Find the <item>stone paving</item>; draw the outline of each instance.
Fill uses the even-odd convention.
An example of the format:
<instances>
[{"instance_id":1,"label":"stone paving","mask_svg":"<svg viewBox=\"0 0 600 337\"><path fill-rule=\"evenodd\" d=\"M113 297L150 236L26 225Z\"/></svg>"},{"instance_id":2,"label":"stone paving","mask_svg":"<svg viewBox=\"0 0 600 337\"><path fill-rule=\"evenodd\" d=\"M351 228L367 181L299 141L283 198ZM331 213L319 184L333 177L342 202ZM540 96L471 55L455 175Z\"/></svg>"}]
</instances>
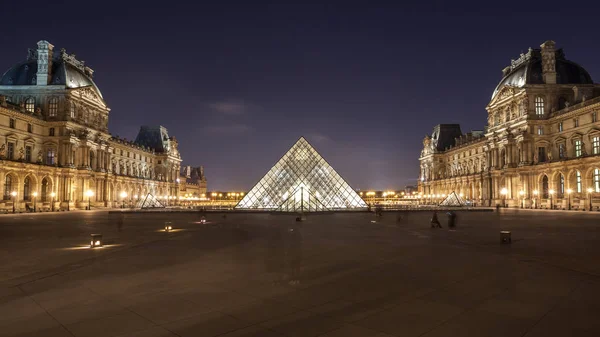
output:
<instances>
[{"instance_id":1,"label":"stone paving","mask_svg":"<svg viewBox=\"0 0 600 337\"><path fill-rule=\"evenodd\" d=\"M470 212L458 214L458 229L449 232L444 214L440 214L444 229L429 229L429 213L411 213L398 222L394 213L386 213L379 219L368 213L311 215L299 224L292 215L246 214L208 214L206 224L200 223L198 214L128 214L120 230L113 215L100 211L42 214L0 215L0 336L320 336L324 337L385 336L600 336L600 212L503 210L499 213ZM90 233L103 233L106 248L88 249ZM499 230L511 230L513 244L501 244ZM165 221L171 221L176 229L169 234L161 230Z\"/></svg>"}]
</instances>

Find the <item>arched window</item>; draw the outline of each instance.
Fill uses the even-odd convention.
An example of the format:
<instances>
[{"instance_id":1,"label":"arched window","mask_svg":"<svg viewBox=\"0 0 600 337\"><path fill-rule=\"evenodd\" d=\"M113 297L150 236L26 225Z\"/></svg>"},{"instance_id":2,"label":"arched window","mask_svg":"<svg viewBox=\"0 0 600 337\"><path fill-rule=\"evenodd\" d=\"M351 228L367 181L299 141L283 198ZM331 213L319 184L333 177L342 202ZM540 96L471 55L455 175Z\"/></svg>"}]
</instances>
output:
<instances>
[{"instance_id":1,"label":"arched window","mask_svg":"<svg viewBox=\"0 0 600 337\"><path fill-rule=\"evenodd\" d=\"M35 110L35 99L32 97L30 97L26 99L25 104L26 111L33 113Z\"/></svg>"},{"instance_id":2,"label":"arched window","mask_svg":"<svg viewBox=\"0 0 600 337\"><path fill-rule=\"evenodd\" d=\"M594 169L593 173L594 189L596 193L600 193L600 169Z\"/></svg>"},{"instance_id":3,"label":"arched window","mask_svg":"<svg viewBox=\"0 0 600 337\"><path fill-rule=\"evenodd\" d=\"M6 175L5 180L4 199L5 200L10 200L11 198L11 194L13 187L13 182L12 175Z\"/></svg>"},{"instance_id":4,"label":"arched window","mask_svg":"<svg viewBox=\"0 0 600 337\"><path fill-rule=\"evenodd\" d=\"M49 99L48 117L56 117L58 112L58 99L57 97L53 97Z\"/></svg>"},{"instance_id":5,"label":"arched window","mask_svg":"<svg viewBox=\"0 0 600 337\"><path fill-rule=\"evenodd\" d=\"M559 184L558 197L561 198L564 196L564 175L562 174L560 174L559 179Z\"/></svg>"},{"instance_id":6,"label":"arched window","mask_svg":"<svg viewBox=\"0 0 600 337\"><path fill-rule=\"evenodd\" d=\"M546 199L549 198L549 183L548 178L545 174L542 180L542 198Z\"/></svg>"},{"instance_id":7,"label":"arched window","mask_svg":"<svg viewBox=\"0 0 600 337\"><path fill-rule=\"evenodd\" d=\"M535 107L536 115L541 116L545 115L544 114L544 100L543 98L538 96L538 97L535 98Z\"/></svg>"},{"instance_id":8,"label":"arched window","mask_svg":"<svg viewBox=\"0 0 600 337\"><path fill-rule=\"evenodd\" d=\"M24 186L23 184L24 189L23 196L23 200L28 201L29 201L31 197L30 194L30 178L29 176L24 179Z\"/></svg>"},{"instance_id":9,"label":"arched window","mask_svg":"<svg viewBox=\"0 0 600 337\"><path fill-rule=\"evenodd\" d=\"M581 193L582 191L582 184L581 173L578 171L576 171L576 191L577 193Z\"/></svg>"},{"instance_id":10,"label":"arched window","mask_svg":"<svg viewBox=\"0 0 600 337\"><path fill-rule=\"evenodd\" d=\"M48 201L49 191L49 185L48 178L44 178L42 181L41 188L41 201L44 202Z\"/></svg>"}]
</instances>

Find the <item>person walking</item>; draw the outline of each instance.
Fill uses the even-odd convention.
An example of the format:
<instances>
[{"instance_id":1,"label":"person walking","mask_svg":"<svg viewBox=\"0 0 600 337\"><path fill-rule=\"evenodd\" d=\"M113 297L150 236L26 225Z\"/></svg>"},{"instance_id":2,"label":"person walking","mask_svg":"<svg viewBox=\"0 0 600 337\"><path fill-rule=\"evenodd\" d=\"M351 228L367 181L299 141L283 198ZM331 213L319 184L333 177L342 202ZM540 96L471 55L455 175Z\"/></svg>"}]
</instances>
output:
<instances>
[{"instance_id":1,"label":"person walking","mask_svg":"<svg viewBox=\"0 0 600 337\"><path fill-rule=\"evenodd\" d=\"M446 214L448 214L448 226L450 230L454 230L454 229L456 225L456 214L454 211L450 211Z\"/></svg>"},{"instance_id":2,"label":"person walking","mask_svg":"<svg viewBox=\"0 0 600 337\"><path fill-rule=\"evenodd\" d=\"M434 211L430 222L431 226L431 228L442 228L441 224L438 219L437 212L438 211Z\"/></svg>"}]
</instances>

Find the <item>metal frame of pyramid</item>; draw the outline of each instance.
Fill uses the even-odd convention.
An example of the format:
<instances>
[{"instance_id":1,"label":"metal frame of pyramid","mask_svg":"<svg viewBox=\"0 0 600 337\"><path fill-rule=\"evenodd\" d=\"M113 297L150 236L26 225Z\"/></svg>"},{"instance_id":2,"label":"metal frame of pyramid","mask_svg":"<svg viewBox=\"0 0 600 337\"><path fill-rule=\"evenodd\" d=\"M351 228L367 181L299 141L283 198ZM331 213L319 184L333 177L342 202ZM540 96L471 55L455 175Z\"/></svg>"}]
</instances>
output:
<instances>
[{"instance_id":1,"label":"metal frame of pyramid","mask_svg":"<svg viewBox=\"0 0 600 337\"><path fill-rule=\"evenodd\" d=\"M235 209L292 212L312 212L342 210L361 210L367 208L367 204L331 166L302 136L254 186L235 207Z\"/></svg>"},{"instance_id":2,"label":"metal frame of pyramid","mask_svg":"<svg viewBox=\"0 0 600 337\"><path fill-rule=\"evenodd\" d=\"M155 196L149 193L148 193L145 198L141 199L137 202L136 208L146 209L149 208L165 208L165 205L160 202Z\"/></svg>"},{"instance_id":3,"label":"metal frame of pyramid","mask_svg":"<svg viewBox=\"0 0 600 337\"><path fill-rule=\"evenodd\" d=\"M453 191L438 205L441 206L461 207L465 205L465 203L463 199Z\"/></svg>"}]
</instances>

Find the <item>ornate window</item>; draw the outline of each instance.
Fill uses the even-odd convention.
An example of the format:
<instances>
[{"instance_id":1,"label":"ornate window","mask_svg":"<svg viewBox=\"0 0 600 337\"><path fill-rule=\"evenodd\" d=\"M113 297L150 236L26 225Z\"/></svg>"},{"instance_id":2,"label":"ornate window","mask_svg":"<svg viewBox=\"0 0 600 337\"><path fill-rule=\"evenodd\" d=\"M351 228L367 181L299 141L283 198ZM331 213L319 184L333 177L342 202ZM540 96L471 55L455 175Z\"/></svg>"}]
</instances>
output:
<instances>
[{"instance_id":1,"label":"ornate window","mask_svg":"<svg viewBox=\"0 0 600 337\"><path fill-rule=\"evenodd\" d=\"M16 120L12 118L10 118L9 121L9 127L13 129L16 127Z\"/></svg>"},{"instance_id":2,"label":"ornate window","mask_svg":"<svg viewBox=\"0 0 600 337\"><path fill-rule=\"evenodd\" d=\"M596 193L599 193L600 191L600 169L594 169L593 173L594 189Z\"/></svg>"},{"instance_id":3,"label":"ornate window","mask_svg":"<svg viewBox=\"0 0 600 337\"><path fill-rule=\"evenodd\" d=\"M32 124L28 123L27 126L27 132L32 133Z\"/></svg>"},{"instance_id":4,"label":"ornate window","mask_svg":"<svg viewBox=\"0 0 600 337\"><path fill-rule=\"evenodd\" d=\"M564 179L564 175L562 174L560 174L559 179L559 184L558 197L561 198L564 196L565 189L563 188L565 187L564 184L565 183Z\"/></svg>"},{"instance_id":5,"label":"ornate window","mask_svg":"<svg viewBox=\"0 0 600 337\"><path fill-rule=\"evenodd\" d=\"M35 110L35 99L32 97L30 97L26 99L25 104L26 111L33 113Z\"/></svg>"},{"instance_id":6,"label":"ornate window","mask_svg":"<svg viewBox=\"0 0 600 337\"><path fill-rule=\"evenodd\" d=\"M574 127L576 127L574 128L579 127L579 120L580 119L576 118L574 120Z\"/></svg>"},{"instance_id":7,"label":"ornate window","mask_svg":"<svg viewBox=\"0 0 600 337\"><path fill-rule=\"evenodd\" d=\"M56 154L55 150L51 148L47 150L46 160L46 164L49 165L53 165L55 164Z\"/></svg>"},{"instance_id":8,"label":"ornate window","mask_svg":"<svg viewBox=\"0 0 600 337\"><path fill-rule=\"evenodd\" d=\"M26 146L25 149L25 161L27 162L31 162L32 157L32 147L30 146Z\"/></svg>"},{"instance_id":9,"label":"ornate window","mask_svg":"<svg viewBox=\"0 0 600 337\"><path fill-rule=\"evenodd\" d=\"M535 107L536 115L541 116L545 115L544 114L544 100L543 98L538 96L538 97L535 98Z\"/></svg>"},{"instance_id":10,"label":"ornate window","mask_svg":"<svg viewBox=\"0 0 600 337\"><path fill-rule=\"evenodd\" d=\"M558 125L558 132L562 132L563 130L563 122L559 122Z\"/></svg>"},{"instance_id":11,"label":"ornate window","mask_svg":"<svg viewBox=\"0 0 600 337\"><path fill-rule=\"evenodd\" d=\"M600 154L600 136L595 136L593 137L592 138L592 154L597 155L595 154Z\"/></svg>"},{"instance_id":12,"label":"ornate window","mask_svg":"<svg viewBox=\"0 0 600 337\"><path fill-rule=\"evenodd\" d=\"M575 151L575 157L581 157L582 155L582 141L580 140L576 140L574 141Z\"/></svg>"},{"instance_id":13,"label":"ornate window","mask_svg":"<svg viewBox=\"0 0 600 337\"><path fill-rule=\"evenodd\" d=\"M49 128L49 136L55 136L55 128Z\"/></svg>"},{"instance_id":14,"label":"ornate window","mask_svg":"<svg viewBox=\"0 0 600 337\"><path fill-rule=\"evenodd\" d=\"M13 160L14 158L14 152L15 144L11 142L10 141L7 145L7 157L9 160Z\"/></svg>"},{"instance_id":15,"label":"ornate window","mask_svg":"<svg viewBox=\"0 0 600 337\"><path fill-rule=\"evenodd\" d=\"M578 171L576 171L576 191L577 193L581 193L582 191L582 186L581 173Z\"/></svg>"},{"instance_id":16,"label":"ornate window","mask_svg":"<svg viewBox=\"0 0 600 337\"><path fill-rule=\"evenodd\" d=\"M48 112L49 117L56 117L58 112L58 98L56 97L52 97L49 101L49 108Z\"/></svg>"},{"instance_id":17,"label":"ornate window","mask_svg":"<svg viewBox=\"0 0 600 337\"><path fill-rule=\"evenodd\" d=\"M537 134L539 135L543 135L543 126L538 126L537 130Z\"/></svg>"},{"instance_id":18,"label":"ornate window","mask_svg":"<svg viewBox=\"0 0 600 337\"><path fill-rule=\"evenodd\" d=\"M27 176L24 180L23 189L23 200L27 201L30 200L31 195L30 191L31 185L31 180L29 176Z\"/></svg>"},{"instance_id":19,"label":"ornate window","mask_svg":"<svg viewBox=\"0 0 600 337\"><path fill-rule=\"evenodd\" d=\"M542 180L542 198L546 199L549 198L549 183L548 178L545 174Z\"/></svg>"},{"instance_id":20,"label":"ornate window","mask_svg":"<svg viewBox=\"0 0 600 337\"><path fill-rule=\"evenodd\" d=\"M48 201L49 191L49 187L48 178L44 178L42 181L41 188L41 200L42 202L46 202Z\"/></svg>"},{"instance_id":21,"label":"ornate window","mask_svg":"<svg viewBox=\"0 0 600 337\"><path fill-rule=\"evenodd\" d=\"M559 153L559 157L560 159L564 159L566 158L566 154L565 145L564 143L560 143L558 146Z\"/></svg>"},{"instance_id":22,"label":"ornate window","mask_svg":"<svg viewBox=\"0 0 600 337\"><path fill-rule=\"evenodd\" d=\"M13 180L12 175L8 174L5 178L4 198L4 200L10 200L11 198L11 194L13 187Z\"/></svg>"}]
</instances>

